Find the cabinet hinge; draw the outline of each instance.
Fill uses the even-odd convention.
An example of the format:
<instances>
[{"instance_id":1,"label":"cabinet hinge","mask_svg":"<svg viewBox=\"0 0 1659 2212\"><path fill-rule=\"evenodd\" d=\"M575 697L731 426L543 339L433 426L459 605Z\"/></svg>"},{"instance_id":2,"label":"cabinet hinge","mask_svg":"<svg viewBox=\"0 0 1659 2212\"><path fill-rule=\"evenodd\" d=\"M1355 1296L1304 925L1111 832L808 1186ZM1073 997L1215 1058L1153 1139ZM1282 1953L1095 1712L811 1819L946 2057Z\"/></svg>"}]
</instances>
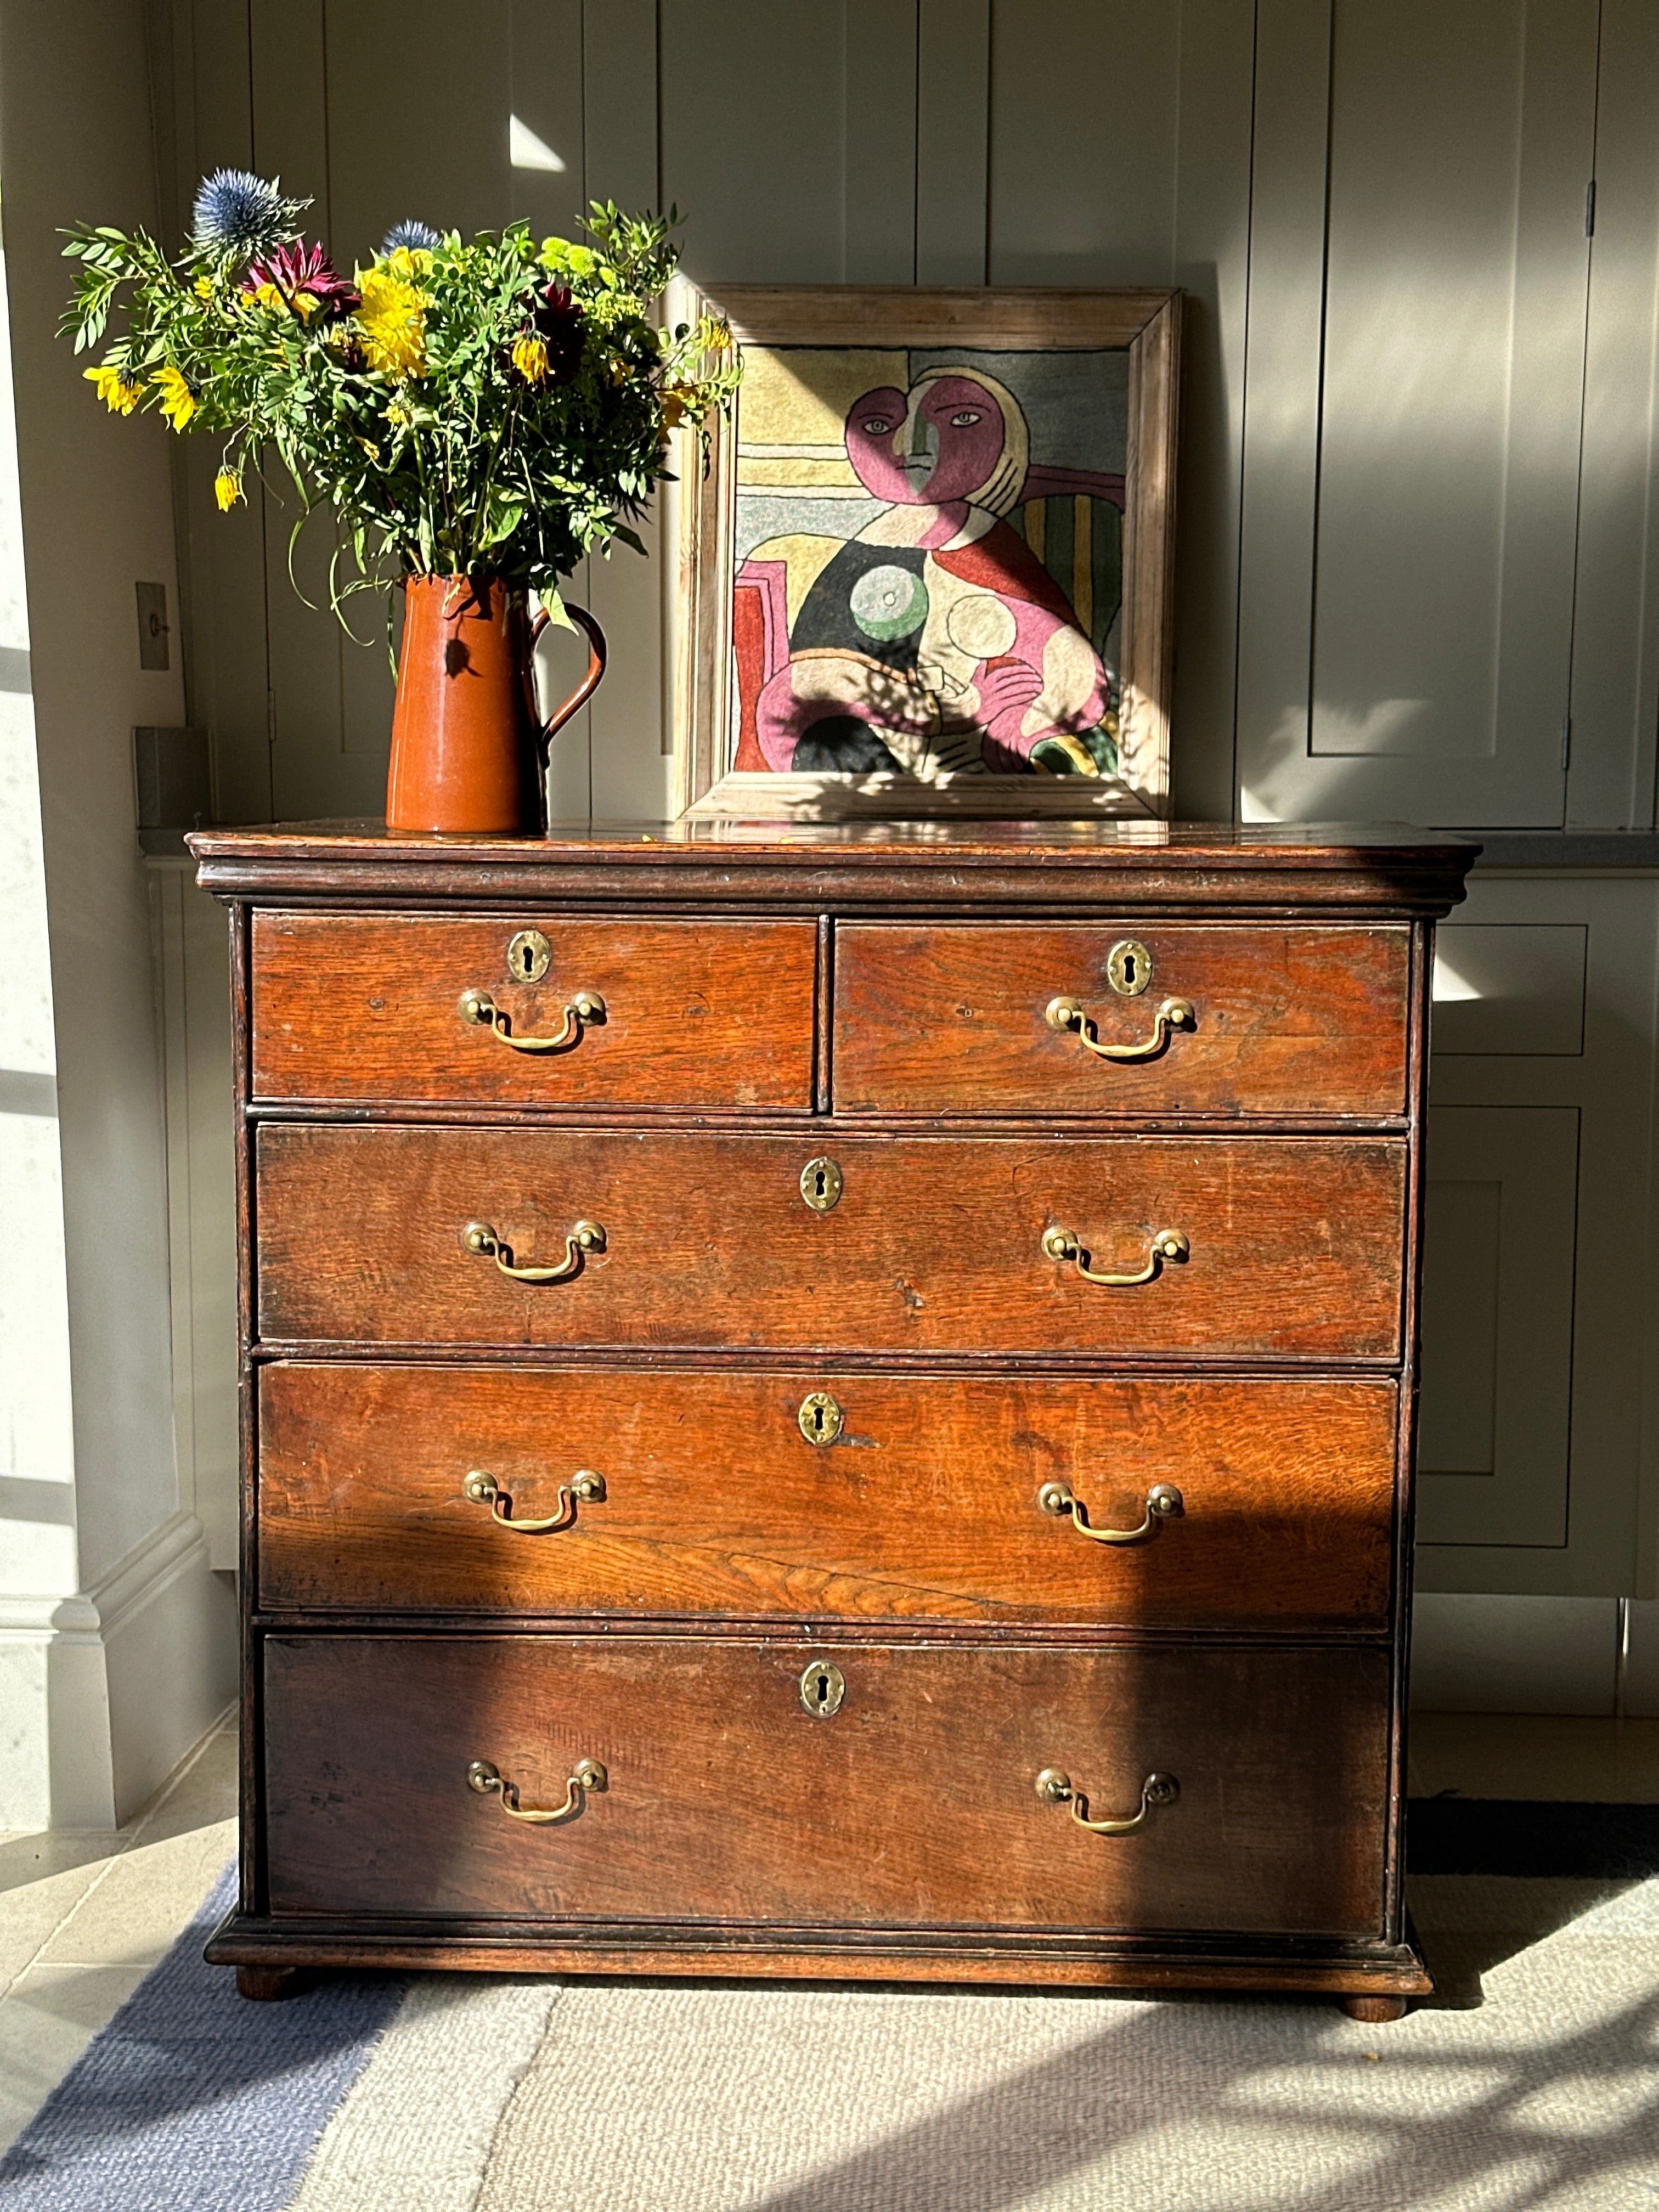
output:
<instances>
[{"instance_id":1,"label":"cabinet hinge","mask_svg":"<svg viewBox=\"0 0 1659 2212\"><path fill-rule=\"evenodd\" d=\"M1593 238L1595 228L1596 187L1595 180L1592 179L1587 185L1585 207L1585 234L1587 238Z\"/></svg>"},{"instance_id":2,"label":"cabinet hinge","mask_svg":"<svg viewBox=\"0 0 1659 2212\"><path fill-rule=\"evenodd\" d=\"M1571 715L1565 718L1562 725L1560 764L1563 774L1568 770L1570 764L1572 729Z\"/></svg>"}]
</instances>

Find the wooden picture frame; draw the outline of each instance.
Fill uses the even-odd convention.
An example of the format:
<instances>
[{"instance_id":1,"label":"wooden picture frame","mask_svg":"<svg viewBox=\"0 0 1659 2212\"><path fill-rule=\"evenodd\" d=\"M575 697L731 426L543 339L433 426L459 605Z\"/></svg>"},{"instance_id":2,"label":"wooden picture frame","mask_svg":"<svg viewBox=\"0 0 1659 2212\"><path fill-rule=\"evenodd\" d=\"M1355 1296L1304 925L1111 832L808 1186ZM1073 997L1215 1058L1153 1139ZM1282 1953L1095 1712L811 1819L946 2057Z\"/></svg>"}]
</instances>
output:
<instances>
[{"instance_id":1,"label":"wooden picture frame","mask_svg":"<svg viewBox=\"0 0 1659 2212\"><path fill-rule=\"evenodd\" d=\"M1168 815L1175 478L1182 294L1173 291L731 286L671 302L674 319L707 311L727 319L749 364L732 424L714 422L706 460L692 433L681 431L669 523L679 544L672 626L674 799L680 815L757 819L1121 817L1158 819ZM805 599L832 544L837 561L812 621L866 623L909 590L921 621L900 710L911 718L897 738L870 700L894 696L891 647L860 700L831 698L834 735L808 743L832 682L856 685L864 661L842 644L799 649ZM1040 680L1000 640L1065 633L1073 597L1089 606L1059 641L1078 704L1051 727L1053 689L1027 707L1018 693L988 729L972 726L982 702L1001 697L987 672L1013 668L1016 685ZM863 614L840 580L907 530L928 468L966 486L966 498L928 507L934 535L896 555L915 574L887 566L872 576ZM1036 393L1038 436L1052 445L1074 404L1090 454L1124 448L1121 476L1067 466L1067 452L1039 452L1025 418ZM981 416L954 376L989 389L1001 441L984 484L965 482L994 442ZM749 556L756 515L804 510L831 527L769 537ZM987 646L976 665L957 645L946 675L930 638L943 584L954 639ZM744 393L762 429L810 419L818 443L744 439ZM962 585L957 571L975 557L1027 580L1011 591ZM1005 774L983 764L1035 755L1063 772ZM1071 507L1073 536L1055 552L1044 515ZM1082 562L1076 594L1048 580L1066 558ZM1088 356L1049 370L1006 356ZM814 753L809 771L779 764L791 747ZM1117 611L1105 636L1107 592L1121 578ZM1105 577L1098 613L1088 586L1091 572ZM908 702L920 696L935 716L925 727ZM963 513L970 518L946 544L937 536ZM854 425L853 412L872 402L885 409ZM1121 511L1121 538L1108 546L1113 507ZM848 770L824 768L824 757L854 760ZM1036 663L1048 682L1052 643ZM894 768L875 764L897 745Z\"/></svg>"}]
</instances>

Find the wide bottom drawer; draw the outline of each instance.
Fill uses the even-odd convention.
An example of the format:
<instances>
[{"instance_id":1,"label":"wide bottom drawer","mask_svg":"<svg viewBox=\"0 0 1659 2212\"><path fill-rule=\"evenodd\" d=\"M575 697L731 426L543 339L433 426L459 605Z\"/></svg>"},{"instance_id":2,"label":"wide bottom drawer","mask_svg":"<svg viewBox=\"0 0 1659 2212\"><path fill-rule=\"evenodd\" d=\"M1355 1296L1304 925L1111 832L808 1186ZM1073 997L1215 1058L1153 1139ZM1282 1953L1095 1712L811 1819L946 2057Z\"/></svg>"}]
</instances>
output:
<instances>
[{"instance_id":1,"label":"wide bottom drawer","mask_svg":"<svg viewBox=\"0 0 1659 2212\"><path fill-rule=\"evenodd\" d=\"M270 1638L264 1646L265 1806L269 1898L273 1914L488 1919L1200 1931L1372 1938L1382 1934L1389 1662L1365 1649L886 1647L777 1638L319 1636ZM1125 1833L1096 1832L1079 1824L1090 1820L1142 1820ZM509 1805L568 1816L542 1824L511 1816Z\"/></svg>"}]
</instances>

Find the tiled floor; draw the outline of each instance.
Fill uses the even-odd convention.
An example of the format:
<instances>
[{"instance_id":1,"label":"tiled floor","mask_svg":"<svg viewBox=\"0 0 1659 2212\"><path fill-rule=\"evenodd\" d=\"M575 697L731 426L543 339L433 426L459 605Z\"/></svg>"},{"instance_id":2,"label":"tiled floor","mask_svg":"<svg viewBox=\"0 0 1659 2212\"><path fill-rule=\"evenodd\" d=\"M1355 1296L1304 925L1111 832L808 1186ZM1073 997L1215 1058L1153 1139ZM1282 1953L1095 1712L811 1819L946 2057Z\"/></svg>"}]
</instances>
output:
<instances>
[{"instance_id":1,"label":"tiled floor","mask_svg":"<svg viewBox=\"0 0 1659 2212\"><path fill-rule=\"evenodd\" d=\"M170 1946L235 1849L236 1742L229 1721L211 1733L140 1813L119 1832L0 1832L0 2150L9 2144L78 2054Z\"/></svg>"},{"instance_id":2,"label":"tiled floor","mask_svg":"<svg viewBox=\"0 0 1659 2212\"><path fill-rule=\"evenodd\" d=\"M0 2151L11 2142L82 2050L174 1939L235 1850L235 1736L228 1720L209 1736L137 1818L118 1833L58 1831L32 1834L0 1834ZM1411 1794L1659 1803L1659 1721L1416 1713L1410 1726Z\"/></svg>"}]
</instances>

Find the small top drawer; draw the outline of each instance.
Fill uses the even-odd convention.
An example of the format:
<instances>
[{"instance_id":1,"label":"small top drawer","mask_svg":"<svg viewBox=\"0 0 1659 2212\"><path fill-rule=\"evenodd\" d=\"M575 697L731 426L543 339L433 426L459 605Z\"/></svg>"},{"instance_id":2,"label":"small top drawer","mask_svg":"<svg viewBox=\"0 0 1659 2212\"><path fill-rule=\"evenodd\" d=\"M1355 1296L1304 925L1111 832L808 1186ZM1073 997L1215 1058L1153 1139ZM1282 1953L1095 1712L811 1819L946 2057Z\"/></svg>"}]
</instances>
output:
<instances>
[{"instance_id":1,"label":"small top drawer","mask_svg":"<svg viewBox=\"0 0 1659 2212\"><path fill-rule=\"evenodd\" d=\"M538 922L459 916L329 915L257 910L252 927L252 1090L256 1098L428 1103L807 1109L812 1101L817 936L811 922L544 919Z\"/></svg>"},{"instance_id":2,"label":"small top drawer","mask_svg":"<svg viewBox=\"0 0 1659 2212\"><path fill-rule=\"evenodd\" d=\"M834 1103L839 1113L1396 1117L1406 1111L1410 942L1405 927L1152 924L1129 925L848 925L836 933Z\"/></svg>"}]
</instances>

